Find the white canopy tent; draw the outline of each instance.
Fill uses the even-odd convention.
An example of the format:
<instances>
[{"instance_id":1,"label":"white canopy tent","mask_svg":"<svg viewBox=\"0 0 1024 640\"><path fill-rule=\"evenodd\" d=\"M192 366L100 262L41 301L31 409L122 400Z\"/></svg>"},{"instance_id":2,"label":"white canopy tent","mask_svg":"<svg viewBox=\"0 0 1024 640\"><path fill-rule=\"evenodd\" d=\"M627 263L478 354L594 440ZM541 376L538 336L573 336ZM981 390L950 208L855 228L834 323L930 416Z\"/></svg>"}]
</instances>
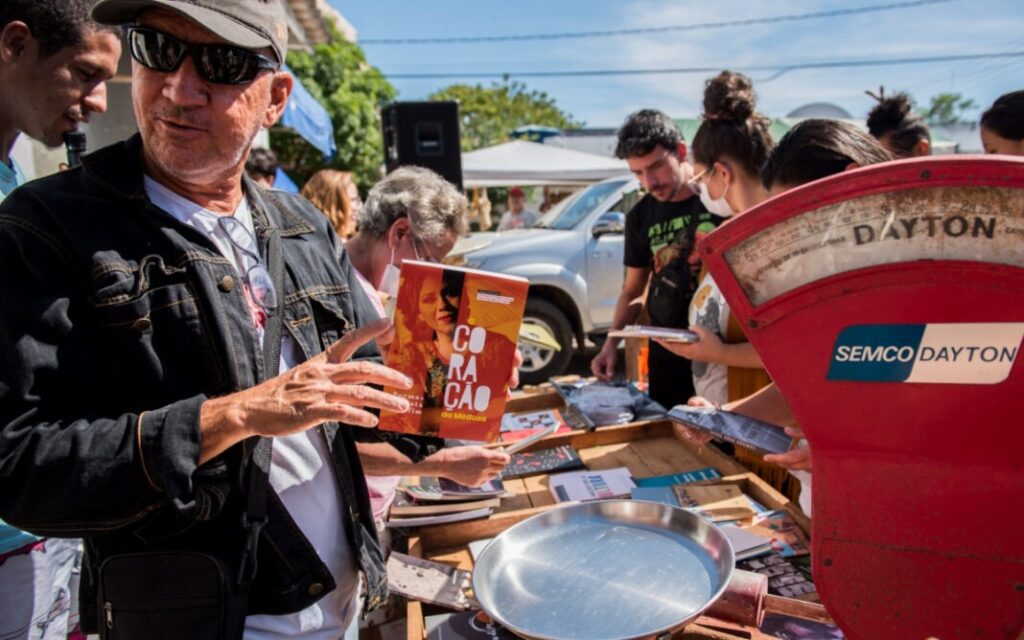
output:
<instances>
[{"instance_id":1,"label":"white canopy tent","mask_svg":"<svg viewBox=\"0 0 1024 640\"><path fill-rule=\"evenodd\" d=\"M462 154L463 183L467 188L518 185L524 186L543 185L558 185L575 186L588 184L630 172L627 164L622 160L550 145L516 140Z\"/></svg>"}]
</instances>

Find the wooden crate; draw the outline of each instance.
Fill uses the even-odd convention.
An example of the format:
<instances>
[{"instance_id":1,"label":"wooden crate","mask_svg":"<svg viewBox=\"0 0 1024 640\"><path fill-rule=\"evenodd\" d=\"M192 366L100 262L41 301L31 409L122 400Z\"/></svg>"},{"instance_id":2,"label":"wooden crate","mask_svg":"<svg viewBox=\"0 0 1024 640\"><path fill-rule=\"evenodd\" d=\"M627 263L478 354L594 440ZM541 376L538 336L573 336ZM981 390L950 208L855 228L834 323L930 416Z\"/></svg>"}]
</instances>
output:
<instances>
[{"instance_id":1,"label":"wooden crate","mask_svg":"<svg viewBox=\"0 0 1024 640\"><path fill-rule=\"evenodd\" d=\"M706 467L716 467L727 479L739 481L744 492L768 508L786 510L806 533L810 531L810 521L799 508L765 482L713 447L698 445L677 437L669 421L663 420L551 435L532 446L530 450L570 444L576 449L589 469L597 470L625 466L638 478L690 471ZM501 506L490 518L414 529L409 537L409 553L468 570L472 570L472 560L467 544L476 540L493 537L519 521L557 506L548 488L547 474L505 481L506 489L515 495L503 499ZM675 637L708 640L764 637L757 630L702 618ZM407 607L407 640L425 640L423 604L409 600ZM538 404L542 397L524 398L515 412L551 407Z\"/></svg>"}]
</instances>

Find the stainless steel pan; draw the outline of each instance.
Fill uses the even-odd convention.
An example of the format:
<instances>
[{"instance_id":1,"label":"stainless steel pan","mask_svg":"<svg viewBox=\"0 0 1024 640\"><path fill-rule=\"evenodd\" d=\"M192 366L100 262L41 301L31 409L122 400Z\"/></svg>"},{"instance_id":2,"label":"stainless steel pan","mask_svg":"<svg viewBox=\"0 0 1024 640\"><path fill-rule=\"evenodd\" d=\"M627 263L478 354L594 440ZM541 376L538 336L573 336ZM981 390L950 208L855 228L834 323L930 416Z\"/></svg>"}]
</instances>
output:
<instances>
[{"instance_id":1,"label":"stainless steel pan","mask_svg":"<svg viewBox=\"0 0 1024 640\"><path fill-rule=\"evenodd\" d=\"M688 511L662 504L628 500L608 500L568 505L533 517L502 532L483 552L475 563L473 578L474 593L483 611L515 634L535 640L617 640L666 637L694 619L724 592L734 567L734 552L726 537L716 527Z\"/></svg>"}]
</instances>

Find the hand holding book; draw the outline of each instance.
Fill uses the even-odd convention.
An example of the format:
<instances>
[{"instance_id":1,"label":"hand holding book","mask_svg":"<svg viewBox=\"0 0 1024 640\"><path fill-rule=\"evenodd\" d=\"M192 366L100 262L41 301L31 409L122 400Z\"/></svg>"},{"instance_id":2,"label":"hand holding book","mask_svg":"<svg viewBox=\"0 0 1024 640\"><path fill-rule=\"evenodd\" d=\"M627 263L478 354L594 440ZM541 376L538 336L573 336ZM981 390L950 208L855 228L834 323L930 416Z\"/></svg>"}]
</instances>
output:
<instances>
[{"instance_id":1,"label":"hand holding book","mask_svg":"<svg viewBox=\"0 0 1024 640\"><path fill-rule=\"evenodd\" d=\"M747 342L733 343L724 343L718 334L701 325L692 325L691 330L699 339L690 343L671 341L656 339L656 342L676 355L694 361L724 364L730 367L747 368L763 368L763 363L751 344Z\"/></svg>"},{"instance_id":2,"label":"hand holding book","mask_svg":"<svg viewBox=\"0 0 1024 640\"><path fill-rule=\"evenodd\" d=\"M793 440L782 427L748 416L713 407L678 405L669 411L668 417L674 421L696 429L708 432L715 438L731 442L767 454L784 454L792 448Z\"/></svg>"},{"instance_id":3,"label":"hand holding book","mask_svg":"<svg viewBox=\"0 0 1024 640\"><path fill-rule=\"evenodd\" d=\"M442 449L430 457L436 469L424 470L424 474L447 478L465 486L477 487L497 477L503 469L511 460L511 456L499 450L489 449L479 446L460 446Z\"/></svg>"},{"instance_id":4,"label":"hand holding book","mask_svg":"<svg viewBox=\"0 0 1024 640\"><path fill-rule=\"evenodd\" d=\"M805 442L803 446L798 446L785 453L765 455L764 461L778 465L786 469L795 470L812 471L812 457L810 447ZM801 429L797 426L785 427L786 434L793 438L803 439L804 435Z\"/></svg>"},{"instance_id":5,"label":"hand holding book","mask_svg":"<svg viewBox=\"0 0 1024 640\"><path fill-rule=\"evenodd\" d=\"M673 422L673 427L675 432L684 439L701 445L709 443L714 439L714 435L707 431L701 430L680 422ZM694 396L688 400L687 405L694 407L718 408L714 403L702 397Z\"/></svg>"}]
</instances>

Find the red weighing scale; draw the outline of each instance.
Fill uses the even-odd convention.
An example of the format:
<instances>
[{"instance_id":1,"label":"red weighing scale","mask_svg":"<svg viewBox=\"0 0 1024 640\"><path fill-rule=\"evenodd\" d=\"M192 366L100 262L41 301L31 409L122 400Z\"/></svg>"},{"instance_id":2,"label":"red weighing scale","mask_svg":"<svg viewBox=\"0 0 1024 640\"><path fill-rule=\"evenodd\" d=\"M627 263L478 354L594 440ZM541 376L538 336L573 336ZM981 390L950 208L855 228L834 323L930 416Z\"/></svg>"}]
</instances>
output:
<instances>
[{"instance_id":1,"label":"red weighing scale","mask_svg":"<svg viewBox=\"0 0 1024 640\"><path fill-rule=\"evenodd\" d=\"M1019 638L1024 630L1024 328L1024 159L962 156L884 163L820 180L774 198L711 233L700 246L703 259L804 430L813 451L813 573L824 604L848 637L863 640L887 638Z\"/></svg>"}]
</instances>

